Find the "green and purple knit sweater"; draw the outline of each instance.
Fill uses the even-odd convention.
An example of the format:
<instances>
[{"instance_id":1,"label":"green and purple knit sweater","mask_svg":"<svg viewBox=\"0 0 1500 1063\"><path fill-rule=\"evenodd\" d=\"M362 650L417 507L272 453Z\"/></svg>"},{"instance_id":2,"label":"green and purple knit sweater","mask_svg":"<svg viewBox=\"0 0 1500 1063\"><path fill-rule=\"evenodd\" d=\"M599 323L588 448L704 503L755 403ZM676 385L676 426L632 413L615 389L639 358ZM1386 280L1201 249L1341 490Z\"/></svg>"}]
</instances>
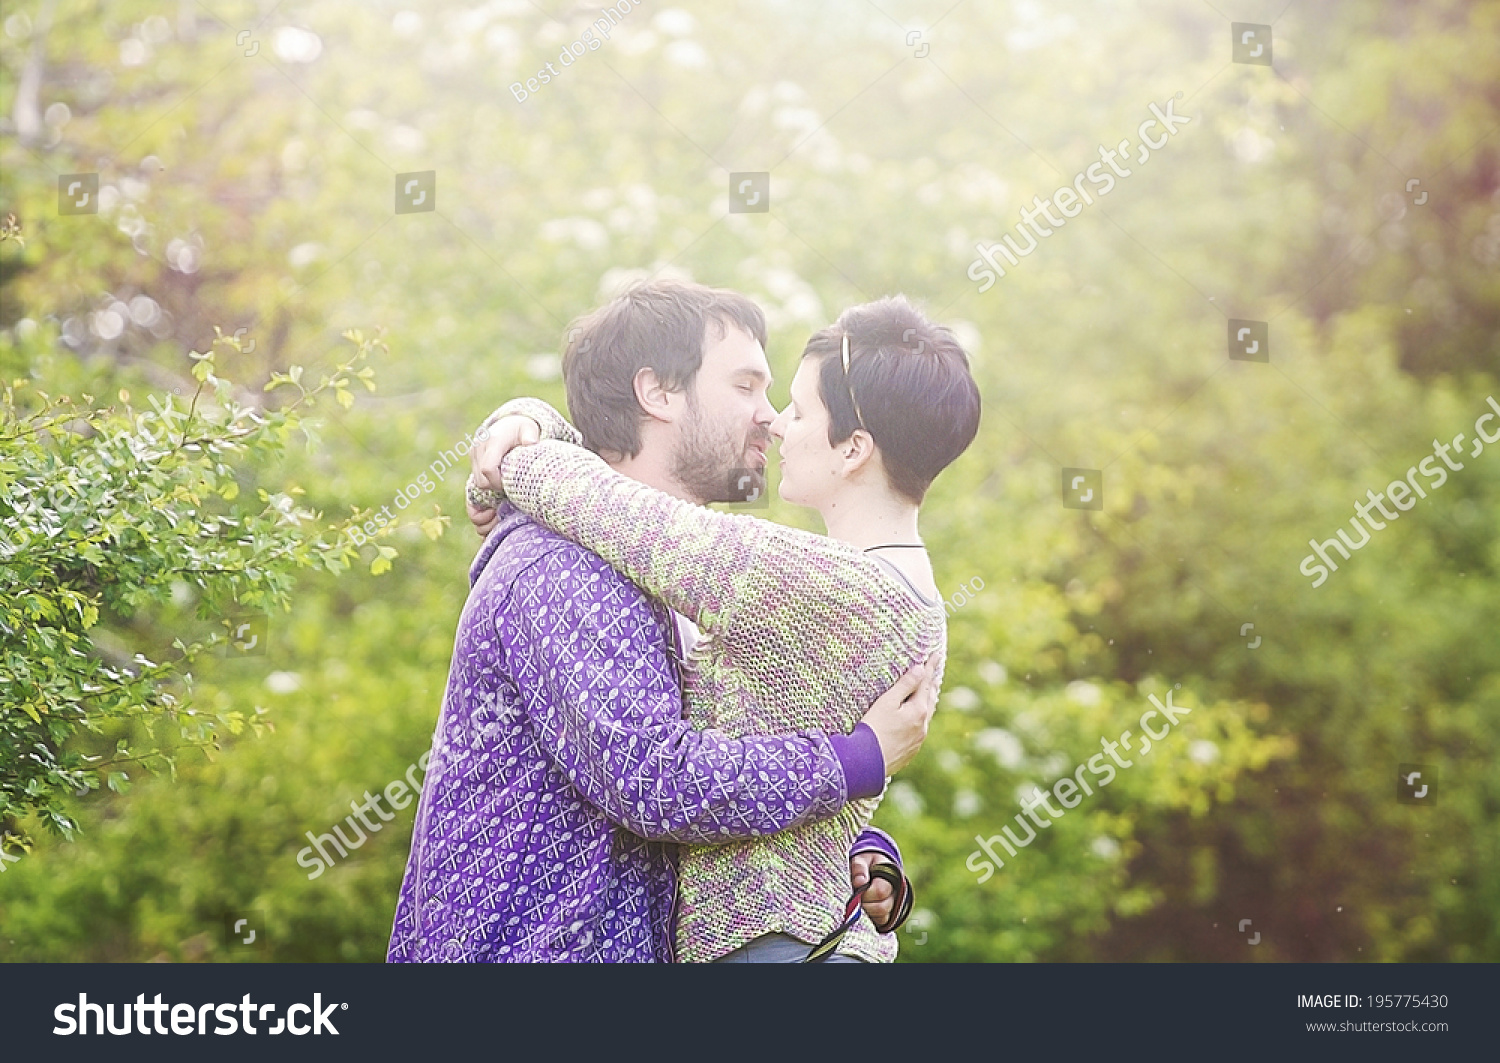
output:
<instances>
[{"instance_id":1,"label":"green and purple knit sweater","mask_svg":"<svg viewBox=\"0 0 1500 1063\"><path fill-rule=\"evenodd\" d=\"M745 515L719 512L685 502L622 475L583 447L576 431L547 403L524 399L505 404L489 421L508 413L523 413L541 424L544 442L512 450L503 467L505 493L520 510L593 552L645 590L697 624L704 636L688 655L684 687L686 718L698 729L715 729L731 737L811 730L848 734L873 702L909 667L946 648L945 614L940 604L925 604L884 565L844 542ZM680 848L677 940L680 960L710 962L763 934L780 932L814 944L836 925L849 891L848 853L881 799L851 801L838 815L754 840ZM839 951L872 962L890 962L898 951L894 935L881 936L862 918L845 937Z\"/></svg>"}]
</instances>

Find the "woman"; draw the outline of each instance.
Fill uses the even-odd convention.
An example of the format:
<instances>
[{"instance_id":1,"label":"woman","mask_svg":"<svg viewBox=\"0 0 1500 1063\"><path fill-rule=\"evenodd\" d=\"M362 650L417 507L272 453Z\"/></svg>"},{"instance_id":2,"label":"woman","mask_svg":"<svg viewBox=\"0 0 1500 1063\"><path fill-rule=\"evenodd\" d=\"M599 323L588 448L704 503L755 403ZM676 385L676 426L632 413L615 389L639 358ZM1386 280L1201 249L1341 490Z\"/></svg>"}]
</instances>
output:
<instances>
[{"instance_id":1,"label":"woman","mask_svg":"<svg viewBox=\"0 0 1500 1063\"><path fill-rule=\"evenodd\" d=\"M580 438L553 409L530 399L502 406L493 434L501 450L520 438L525 416L534 419L546 441L501 453L504 491L515 506L600 556L697 625L703 636L688 655L683 692L688 720L736 736L810 729L851 732L867 706L911 663L945 651L945 615L918 529L919 504L932 480L968 446L977 431L980 403L966 355L949 330L935 325L900 296L850 309L808 341L791 387L791 402L770 427L781 446L783 499L819 510L829 534L822 537L749 516L708 511L623 476L577 444ZM696 962L773 956L800 959L834 927L846 896L849 848L878 805L878 798L852 802L836 816L752 841L680 849L677 941L679 958ZM839 943L839 952L871 963L893 960L896 942L857 921ZM470 493L476 506L496 502Z\"/></svg>"}]
</instances>

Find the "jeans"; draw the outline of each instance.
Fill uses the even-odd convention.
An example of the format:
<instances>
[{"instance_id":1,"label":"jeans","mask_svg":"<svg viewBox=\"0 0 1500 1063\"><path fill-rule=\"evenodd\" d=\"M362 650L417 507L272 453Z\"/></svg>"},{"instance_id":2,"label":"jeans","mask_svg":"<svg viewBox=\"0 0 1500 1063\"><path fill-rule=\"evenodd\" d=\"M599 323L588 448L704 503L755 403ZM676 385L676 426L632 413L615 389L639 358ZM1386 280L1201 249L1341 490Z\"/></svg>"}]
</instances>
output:
<instances>
[{"instance_id":1,"label":"jeans","mask_svg":"<svg viewBox=\"0 0 1500 1063\"><path fill-rule=\"evenodd\" d=\"M721 957L715 963L801 963L811 950L812 946L786 934L774 933L760 936L747 944ZM863 963L858 958L835 953L822 962L829 963Z\"/></svg>"}]
</instances>

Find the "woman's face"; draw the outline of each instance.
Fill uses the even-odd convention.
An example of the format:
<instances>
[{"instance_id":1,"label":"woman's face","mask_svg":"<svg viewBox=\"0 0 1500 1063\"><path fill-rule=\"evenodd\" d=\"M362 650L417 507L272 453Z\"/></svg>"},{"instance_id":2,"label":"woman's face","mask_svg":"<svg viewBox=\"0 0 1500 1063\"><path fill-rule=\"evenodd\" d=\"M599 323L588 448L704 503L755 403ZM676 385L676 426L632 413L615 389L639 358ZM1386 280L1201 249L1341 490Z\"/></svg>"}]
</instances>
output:
<instances>
[{"instance_id":1,"label":"woman's face","mask_svg":"<svg viewBox=\"0 0 1500 1063\"><path fill-rule=\"evenodd\" d=\"M780 496L790 503L817 508L840 485L843 462L840 448L828 443L829 412L819 396L818 379L821 363L814 359L802 359L790 386L790 402L771 425L771 434L778 440L781 463Z\"/></svg>"}]
</instances>

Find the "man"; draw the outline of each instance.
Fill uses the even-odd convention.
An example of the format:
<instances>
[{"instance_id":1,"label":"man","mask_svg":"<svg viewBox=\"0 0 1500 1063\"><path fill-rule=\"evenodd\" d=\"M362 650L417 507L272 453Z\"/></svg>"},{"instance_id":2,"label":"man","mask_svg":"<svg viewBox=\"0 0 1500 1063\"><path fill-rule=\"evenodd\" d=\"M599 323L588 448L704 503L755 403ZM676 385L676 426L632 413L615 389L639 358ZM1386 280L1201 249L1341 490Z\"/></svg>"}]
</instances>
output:
<instances>
[{"instance_id":1,"label":"man","mask_svg":"<svg viewBox=\"0 0 1500 1063\"><path fill-rule=\"evenodd\" d=\"M457 632L452 670L426 776L390 949L392 961L664 961L672 958L673 841L703 844L771 833L838 812L849 800L879 794L886 778L916 754L934 704L928 670L916 668L881 698L852 735L799 734L735 739L692 729L682 718L680 673L686 637L670 613L595 556L506 506L483 525L493 527L471 570L472 589ZM639 286L573 328L563 363L570 407L587 444L624 474L695 503L728 499L762 485L771 420L763 315L742 295L672 282ZM852 856L851 878L863 884L876 856L900 858L886 839L861 837ZM866 890L867 912L879 926L888 922L894 896L882 880Z\"/></svg>"}]
</instances>

